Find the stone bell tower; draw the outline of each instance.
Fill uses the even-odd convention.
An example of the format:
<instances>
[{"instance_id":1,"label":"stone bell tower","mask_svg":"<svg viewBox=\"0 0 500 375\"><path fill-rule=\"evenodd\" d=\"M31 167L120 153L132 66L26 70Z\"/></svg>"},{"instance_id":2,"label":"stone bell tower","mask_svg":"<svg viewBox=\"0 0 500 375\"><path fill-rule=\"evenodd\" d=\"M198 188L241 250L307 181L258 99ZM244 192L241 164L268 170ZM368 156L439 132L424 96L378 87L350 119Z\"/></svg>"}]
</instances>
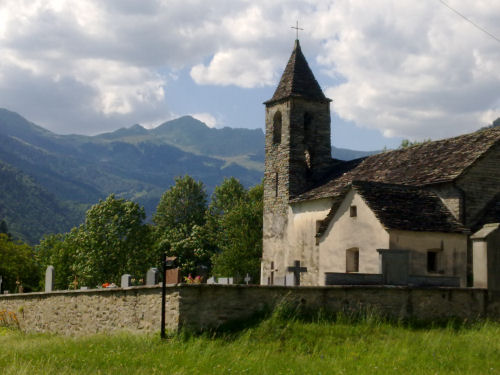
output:
<instances>
[{"instance_id":1,"label":"stone bell tower","mask_svg":"<svg viewBox=\"0 0 500 375\"><path fill-rule=\"evenodd\" d=\"M264 216L263 239L263 255L261 267L261 284L273 283L275 275L282 274L284 254L288 246L286 233L289 201L309 188L325 174L331 164L330 99L326 98L314 76L301 50L299 42L296 39L293 51L284 71L278 86L272 98L264 103L266 107L265 168L264 179Z\"/></svg>"}]
</instances>

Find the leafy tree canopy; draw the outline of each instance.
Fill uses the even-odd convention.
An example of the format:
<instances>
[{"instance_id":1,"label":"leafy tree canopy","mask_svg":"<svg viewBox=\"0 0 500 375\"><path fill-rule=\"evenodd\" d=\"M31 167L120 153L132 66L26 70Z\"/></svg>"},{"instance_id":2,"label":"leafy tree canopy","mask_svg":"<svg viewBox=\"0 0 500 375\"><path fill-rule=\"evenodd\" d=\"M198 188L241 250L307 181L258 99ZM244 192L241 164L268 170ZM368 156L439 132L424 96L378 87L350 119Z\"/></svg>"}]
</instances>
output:
<instances>
[{"instance_id":1,"label":"leafy tree canopy","mask_svg":"<svg viewBox=\"0 0 500 375\"><path fill-rule=\"evenodd\" d=\"M19 291L19 286L22 285L25 291L29 291L36 290L38 286L38 277L39 275L37 263L35 261L33 250L29 245L19 241L13 241L4 233L0 233L0 274L3 280L2 285L2 290L9 290L11 293Z\"/></svg>"},{"instance_id":2,"label":"leafy tree canopy","mask_svg":"<svg viewBox=\"0 0 500 375\"><path fill-rule=\"evenodd\" d=\"M220 251L213 256L213 273L217 276L233 276L240 280L248 273L254 282L258 282L260 275L260 258L262 254L263 187L262 183L249 190L246 200L241 201L223 216L220 223L223 236L219 238L218 244Z\"/></svg>"},{"instance_id":3,"label":"leafy tree canopy","mask_svg":"<svg viewBox=\"0 0 500 375\"><path fill-rule=\"evenodd\" d=\"M173 186L163 194L156 211L153 220L160 232L164 230L185 226L191 228L195 225L203 225L204 223L207 200L207 196L202 182L197 182L191 176L187 176L175 178L175 185Z\"/></svg>"}]
</instances>

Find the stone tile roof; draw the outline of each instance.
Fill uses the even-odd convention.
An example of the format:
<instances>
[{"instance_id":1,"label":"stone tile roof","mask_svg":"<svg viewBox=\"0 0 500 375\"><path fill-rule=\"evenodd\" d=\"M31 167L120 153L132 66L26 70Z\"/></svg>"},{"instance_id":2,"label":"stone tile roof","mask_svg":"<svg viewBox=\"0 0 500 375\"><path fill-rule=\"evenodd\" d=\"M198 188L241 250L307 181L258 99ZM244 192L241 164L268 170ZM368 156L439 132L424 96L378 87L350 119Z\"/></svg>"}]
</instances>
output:
<instances>
[{"instance_id":1,"label":"stone tile roof","mask_svg":"<svg viewBox=\"0 0 500 375\"><path fill-rule=\"evenodd\" d=\"M287 64L277 88L272 98L264 103L269 104L290 97L298 97L315 100L324 101L330 101L330 99L326 98L314 76L301 50L300 45L298 40L296 39L294 49Z\"/></svg>"},{"instance_id":2,"label":"stone tile roof","mask_svg":"<svg viewBox=\"0 0 500 375\"><path fill-rule=\"evenodd\" d=\"M435 193L416 187L365 181L353 181L343 192L334 198L331 209L327 216L320 224L316 237L320 238L326 231L347 193L351 188L358 192L373 212L382 225L387 229L393 229L413 231L467 233L468 229L458 222Z\"/></svg>"},{"instance_id":3,"label":"stone tile roof","mask_svg":"<svg viewBox=\"0 0 500 375\"><path fill-rule=\"evenodd\" d=\"M474 162L480 158L494 145L500 143L500 126L452 138L437 141L429 142L411 147L373 155L363 159L342 163L337 163L328 177L323 183L292 199L292 202L338 196L353 180L379 182L415 186L422 186L452 181L465 172Z\"/></svg>"}]
</instances>

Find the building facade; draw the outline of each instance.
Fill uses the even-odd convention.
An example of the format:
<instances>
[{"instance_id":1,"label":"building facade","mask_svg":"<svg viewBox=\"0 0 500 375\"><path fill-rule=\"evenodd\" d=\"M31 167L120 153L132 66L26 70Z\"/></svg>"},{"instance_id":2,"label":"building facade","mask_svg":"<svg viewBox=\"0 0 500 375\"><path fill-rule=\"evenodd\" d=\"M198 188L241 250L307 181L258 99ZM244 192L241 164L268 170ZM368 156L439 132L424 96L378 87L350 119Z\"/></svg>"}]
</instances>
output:
<instances>
[{"instance_id":1,"label":"building facade","mask_svg":"<svg viewBox=\"0 0 500 375\"><path fill-rule=\"evenodd\" d=\"M296 41L293 51L273 97L266 102L266 137L265 154L263 252L261 267L261 284L311 285L385 283L416 285L439 285L460 286L473 285L473 240L471 236L486 224L500 221L500 194L500 128L492 128L453 138L417 145L347 162L331 158L330 99L325 97Z\"/></svg>"}]
</instances>

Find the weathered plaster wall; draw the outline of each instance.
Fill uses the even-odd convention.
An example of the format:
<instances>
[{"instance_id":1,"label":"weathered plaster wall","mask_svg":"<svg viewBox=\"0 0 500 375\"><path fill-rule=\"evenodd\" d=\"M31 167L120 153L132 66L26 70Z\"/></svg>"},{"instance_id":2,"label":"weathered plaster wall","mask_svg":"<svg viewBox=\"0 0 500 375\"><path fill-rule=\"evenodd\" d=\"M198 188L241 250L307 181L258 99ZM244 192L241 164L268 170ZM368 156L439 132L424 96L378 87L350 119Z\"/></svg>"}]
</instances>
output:
<instances>
[{"instance_id":1,"label":"weathered plaster wall","mask_svg":"<svg viewBox=\"0 0 500 375\"><path fill-rule=\"evenodd\" d=\"M359 273L380 273L380 264L379 255L376 249L387 248L389 245L389 235L359 194L351 190L346 196L330 224L328 229L320 240L319 247L319 259L320 268L319 273L324 276L324 272L346 272L346 250L355 247L359 248ZM357 217L351 217L349 211L351 205L357 206ZM318 285L324 285L325 281L323 276L318 281Z\"/></svg>"},{"instance_id":2,"label":"weathered plaster wall","mask_svg":"<svg viewBox=\"0 0 500 375\"><path fill-rule=\"evenodd\" d=\"M415 275L434 275L453 276L460 277L461 286L466 286L467 264L467 234L424 232L419 232L395 230L389 231L390 237L389 249L398 249L411 250L410 257L410 274ZM440 252L440 256L438 259L438 269L439 273L435 274L427 272L427 251L436 250Z\"/></svg>"},{"instance_id":3,"label":"weathered plaster wall","mask_svg":"<svg viewBox=\"0 0 500 375\"><path fill-rule=\"evenodd\" d=\"M284 301L300 304L307 308L315 309L322 308L327 312L334 313L340 312L353 313L368 311L395 318L414 318L424 320L455 318L471 320L487 316L494 319L500 319L500 293L489 292L483 289L447 288L419 288L374 286L290 287L231 285L177 285L167 287L167 328L175 330L181 327L200 329L217 327L225 323L242 321L261 311L268 311ZM51 332L63 334L86 334L124 330L135 332L159 332L160 323L161 287L127 289L95 290L74 292L38 293L20 295L0 296L0 310L13 311L18 315L22 330L29 332Z\"/></svg>"},{"instance_id":4,"label":"weathered plaster wall","mask_svg":"<svg viewBox=\"0 0 500 375\"><path fill-rule=\"evenodd\" d=\"M60 291L49 293L37 293L4 295L0 296L0 311L5 310L13 312L17 315L22 330L32 332L51 332L63 334L88 334L121 330L136 332L154 332L160 330L161 292L161 287L134 287L125 289L100 289L84 291ZM175 287L169 287L167 297L166 327L170 330L177 330L179 317L179 289Z\"/></svg>"},{"instance_id":5,"label":"weathered plaster wall","mask_svg":"<svg viewBox=\"0 0 500 375\"><path fill-rule=\"evenodd\" d=\"M310 201L306 203L297 203L290 206L288 212L287 243L287 251L284 258L275 260L275 265L278 261L283 262L282 267L292 266L295 260L300 260L302 266L307 267L307 272L301 274L301 285L319 285L324 276L320 271L320 263L318 247L316 244L316 233L317 221L323 220L329 212L332 203L330 199L322 199L314 201Z\"/></svg>"}]
</instances>

